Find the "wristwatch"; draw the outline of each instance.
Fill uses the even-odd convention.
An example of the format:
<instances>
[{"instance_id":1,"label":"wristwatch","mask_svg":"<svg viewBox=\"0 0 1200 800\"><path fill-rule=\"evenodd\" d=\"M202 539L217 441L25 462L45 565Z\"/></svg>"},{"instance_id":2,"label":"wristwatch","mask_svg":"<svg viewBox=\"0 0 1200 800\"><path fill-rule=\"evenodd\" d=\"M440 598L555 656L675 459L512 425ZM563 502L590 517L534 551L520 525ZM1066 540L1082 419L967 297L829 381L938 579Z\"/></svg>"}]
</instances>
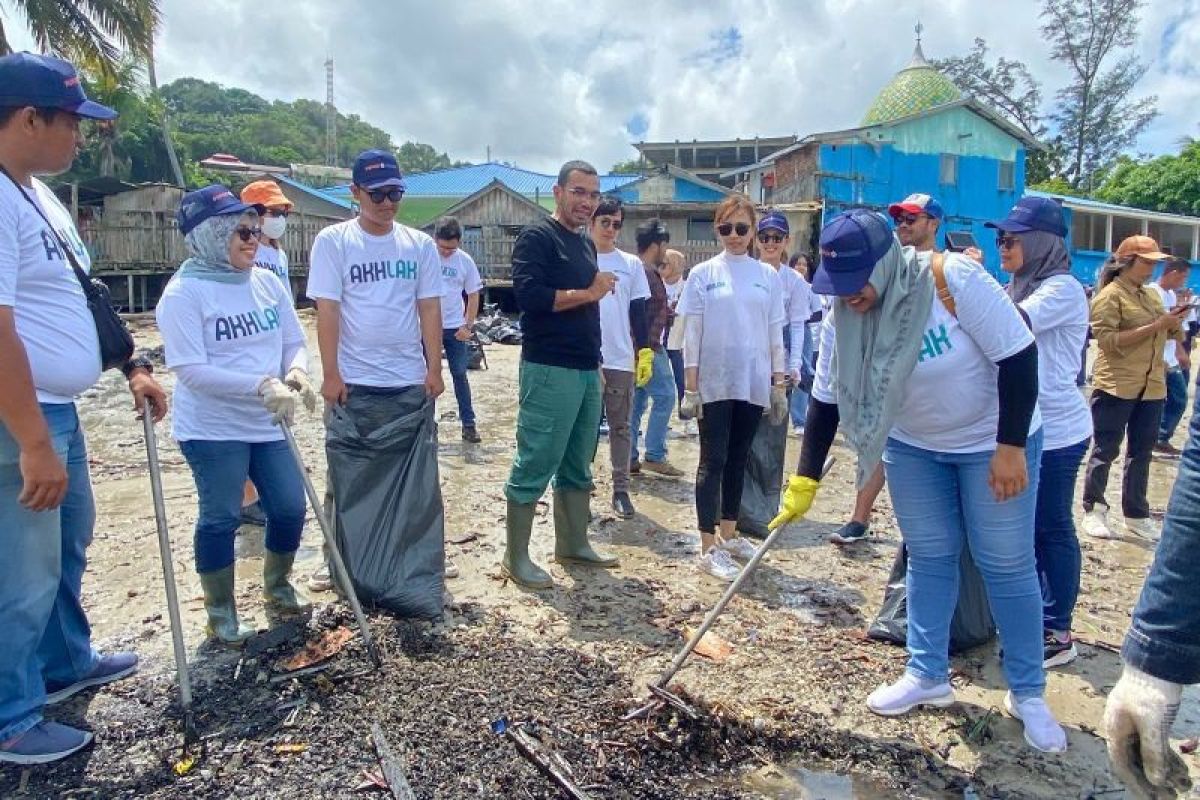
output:
<instances>
[{"instance_id":1,"label":"wristwatch","mask_svg":"<svg viewBox=\"0 0 1200 800\"><path fill-rule=\"evenodd\" d=\"M147 357L138 355L132 358L121 366L121 370L127 380L130 379L132 372L137 369L145 369L148 373L153 374L153 364Z\"/></svg>"}]
</instances>

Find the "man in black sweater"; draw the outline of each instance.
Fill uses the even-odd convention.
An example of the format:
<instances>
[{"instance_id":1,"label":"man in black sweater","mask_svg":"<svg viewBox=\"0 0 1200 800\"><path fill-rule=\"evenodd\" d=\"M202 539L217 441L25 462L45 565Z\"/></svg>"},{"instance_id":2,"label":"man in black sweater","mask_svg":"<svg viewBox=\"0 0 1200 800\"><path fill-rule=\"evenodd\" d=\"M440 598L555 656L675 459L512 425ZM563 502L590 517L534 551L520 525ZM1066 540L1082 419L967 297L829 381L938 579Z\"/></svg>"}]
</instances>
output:
<instances>
[{"instance_id":1,"label":"man in black sweater","mask_svg":"<svg viewBox=\"0 0 1200 800\"><path fill-rule=\"evenodd\" d=\"M530 559L528 549L536 502L554 478L555 561L602 567L616 567L617 559L595 553L587 539L590 494L594 487L591 470L601 409L599 300L614 289L615 275L597 270L595 245L580 231L590 220L600 199L598 174L591 164L573 160L563 165L553 190L556 206L554 215L521 231L513 252L513 280L523 333L516 454L506 487L507 507L506 548L502 563L504 573L517 583L536 590L553 586L550 576Z\"/></svg>"}]
</instances>

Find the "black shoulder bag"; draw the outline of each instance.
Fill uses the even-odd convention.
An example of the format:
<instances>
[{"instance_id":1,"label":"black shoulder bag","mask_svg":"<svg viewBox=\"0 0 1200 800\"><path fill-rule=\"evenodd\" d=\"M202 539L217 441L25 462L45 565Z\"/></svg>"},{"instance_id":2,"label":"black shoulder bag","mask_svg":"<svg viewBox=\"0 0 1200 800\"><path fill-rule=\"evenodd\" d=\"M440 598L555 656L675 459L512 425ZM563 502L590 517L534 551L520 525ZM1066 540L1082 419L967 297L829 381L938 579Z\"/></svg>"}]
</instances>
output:
<instances>
[{"instance_id":1,"label":"black shoulder bag","mask_svg":"<svg viewBox=\"0 0 1200 800\"><path fill-rule=\"evenodd\" d=\"M39 206L12 177L1 164L0 169L43 220L70 264L76 277L82 288L97 331L103 370L119 368L126 364L133 355L135 346L132 335L125 323L112 306L110 291L102 281L89 277L79 265L73 250L53 226Z\"/></svg>"}]
</instances>

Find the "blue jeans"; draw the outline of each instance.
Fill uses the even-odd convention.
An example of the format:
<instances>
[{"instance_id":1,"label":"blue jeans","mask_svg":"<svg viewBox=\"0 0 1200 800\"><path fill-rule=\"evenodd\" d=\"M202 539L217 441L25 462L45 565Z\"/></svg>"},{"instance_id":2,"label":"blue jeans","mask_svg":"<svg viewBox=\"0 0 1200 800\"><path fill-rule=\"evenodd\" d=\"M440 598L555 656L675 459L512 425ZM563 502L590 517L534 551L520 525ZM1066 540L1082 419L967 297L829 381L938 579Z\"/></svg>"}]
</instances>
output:
<instances>
[{"instance_id":1,"label":"blue jeans","mask_svg":"<svg viewBox=\"0 0 1200 800\"><path fill-rule=\"evenodd\" d=\"M907 577L909 672L926 679L943 682L948 679L949 630L959 586L959 558L966 539L983 580L1004 651L1003 670L1009 687L1017 699L1042 696L1044 690L1042 604L1035 563L1034 526L1042 436L1040 431L1029 437L1025 451L1030 486L1016 498L997 503L987 481L993 452L954 454L929 451L889 439L885 452L886 476L898 523L909 554Z\"/></svg>"},{"instance_id":2,"label":"blue jeans","mask_svg":"<svg viewBox=\"0 0 1200 800\"><path fill-rule=\"evenodd\" d=\"M476 425L475 413L473 409L470 386L467 375L468 353L466 343L455 339L456 329L444 329L443 334L443 344L454 387L461 424L465 427Z\"/></svg>"},{"instance_id":3,"label":"blue jeans","mask_svg":"<svg viewBox=\"0 0 1200 800\"><path fill-rule=\"evenodd\" d=\"M235 562L235 538L240 519L242 488L247 478L255 485L266 519L265 546L274 553L292 553L298 549L306 513L306 502L302 477L285 440L257 443L233 441L189 440L180 443L180 448L192 471L197 486L199 513L195 528L194 545L197 572L204 573L220 570Z\"/></svg>"},{"instance_id":4,"label":"blue jeans","mask_svg":"<svg viewBox=\"0 0 1200 800\"><path fill-rule=\"evenodd\" d=\"M670 360L663 350L654 353L652 377L646 387L635 387L632 414L632 437L631 458L634 463L639 459L639 442L642 417L649 402L651 409L645 437L646 461L663 463L667 458L667 435L670 418L675 402L675 388Z\"/></svg>"},{"instance_id":5,"label":"blue jeans","mask_svg":"<svg viewBox=\"0 0 1200 800\"><path fill-rule=\"evenodd\" d=\"M1185 412L1188 396L1188 382L1186 374L1179 368L1166 370L1165 377L1167 393L1157 439L1161 443L1168 443L1175 431Z\"/></svg>"},{"instance_id":6,"label":"blue jeans","mask_svg":"<svg viewBox=\"0 0 1200 800\"><path fill-rule=\"evenodd\" d=\"M86 549L93 539L95 508L89 475L86 445L74 404L40 404L56 453L66 466L68 478L67 495L59 509L33 513L17 502L23 485L19 464L20 449L6 428L0 424L0 563L0 713L0 740L11 739L41 722L47 684L68 685L87 675L95 666L99 655L91 648L90 627L81 604L81 584L86 565Z\"/></svg>"},{"instance_id":7,"label":"blue jeans","mask_svg":"<svg viewBox=\"0 0 1200 800\"><path fill-rule=\"evenodd\" d=\"M1154 561L1134 610L1131 624L1122 649L1122 657L1125 663L1161 679L1182 684L1200 683L1200 594L1195 590L1200 583L1200 560L1196 557L1200 544L1200 405L1196 405L1191 421L1188 439L1182 454Z\"/></svg>"},{"instance_id":8,"label":"blue jeans","mask_svg":"<svg viewBox=\"0 0 1200 800\"><path fill-rule=\"evenodd\" d=\"M1081 554L1072 514L1075 486L1080 466L1089 444L1087 439L1074 445L1042 452L1036 503L1035 528L1036 563L1043 596L1043 627L1049 630L1070 632L1073 612L1080 586Z\"/></svg>"},{"instance_id":9,"label":"blue jeans","mask_svg":"<svg viewBox=\"0 0 1200 800\"><path fill-rule=\"evenodd\" d=\"M799 427L804 426L810 397L810 393L796 387L791 393L789 402L790 416L793 427ZM806 370L806 374L812 376L816 370L813 361L813 354L814 346L809 328L805 324L803 337L802 352L802 369Z\"/></svg>"},{"instance_id":10,"label":"blue jeans","mask_svg":"<svg viewBox=\"0 0 1200 800\"><path fill-rule=\"evenodd\" d=\"M685 381L684 362L682 350L666 350L671 367L676 388L676 394L677 404L682 401L685 388Z\"/></svg>"}]
</instances>

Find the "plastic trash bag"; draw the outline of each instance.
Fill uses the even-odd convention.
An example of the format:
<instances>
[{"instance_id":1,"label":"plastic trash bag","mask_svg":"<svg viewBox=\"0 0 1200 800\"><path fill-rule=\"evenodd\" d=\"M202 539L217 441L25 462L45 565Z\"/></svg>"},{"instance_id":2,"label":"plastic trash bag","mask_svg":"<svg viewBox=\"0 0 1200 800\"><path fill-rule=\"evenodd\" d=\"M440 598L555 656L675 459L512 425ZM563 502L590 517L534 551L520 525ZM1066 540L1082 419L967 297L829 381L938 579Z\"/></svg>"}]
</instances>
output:
<instances>
[{"instance_id":1,"label":"plastic trash bag","mask_svg":"<svg viewBox=\"0 0 1200 800\"><path fill-rule=\"evenodd\" d=\"M996 631L982 577L974 563L968 545L964 543L960 560L960 581L958 601L951 623L949 652L956 653L984 644L994 638ZM899 549L890 574L882 606L878 615L865 632L869 638L894 644L905 645L907 633L907 601L906 586L907 548L902 544Z\"/></svg>"},{"instance_id":2,"label":"plastic trash bag","mask_svg":"<svg viewBox=\"0 0 1200 800\"><path fill-rule=\"evenodd\" d=\"M768 524L779 512L785 465L788 425L787 419L778 425L772 425L769 413L764 412L757 429L748 459L739 516L736 526L737 530L749 536L762 539L768 536Z\"/></svg>"},{"instance_id":3,"label":"plastic trash bag","mask_svg":"<svg viewBox=\"0 0 1200 800\"><path fill-rule=\"evenodd\" d=\"M444 580L444 512L438 477L437 434L433 403L420 390L397 396L354 387L346 405L332 409L326 424L326 451L333 491L335 537L357 595L363 604L381 607L406 617L431 618L442 615Z\"/></svg>"}]
</instances>

